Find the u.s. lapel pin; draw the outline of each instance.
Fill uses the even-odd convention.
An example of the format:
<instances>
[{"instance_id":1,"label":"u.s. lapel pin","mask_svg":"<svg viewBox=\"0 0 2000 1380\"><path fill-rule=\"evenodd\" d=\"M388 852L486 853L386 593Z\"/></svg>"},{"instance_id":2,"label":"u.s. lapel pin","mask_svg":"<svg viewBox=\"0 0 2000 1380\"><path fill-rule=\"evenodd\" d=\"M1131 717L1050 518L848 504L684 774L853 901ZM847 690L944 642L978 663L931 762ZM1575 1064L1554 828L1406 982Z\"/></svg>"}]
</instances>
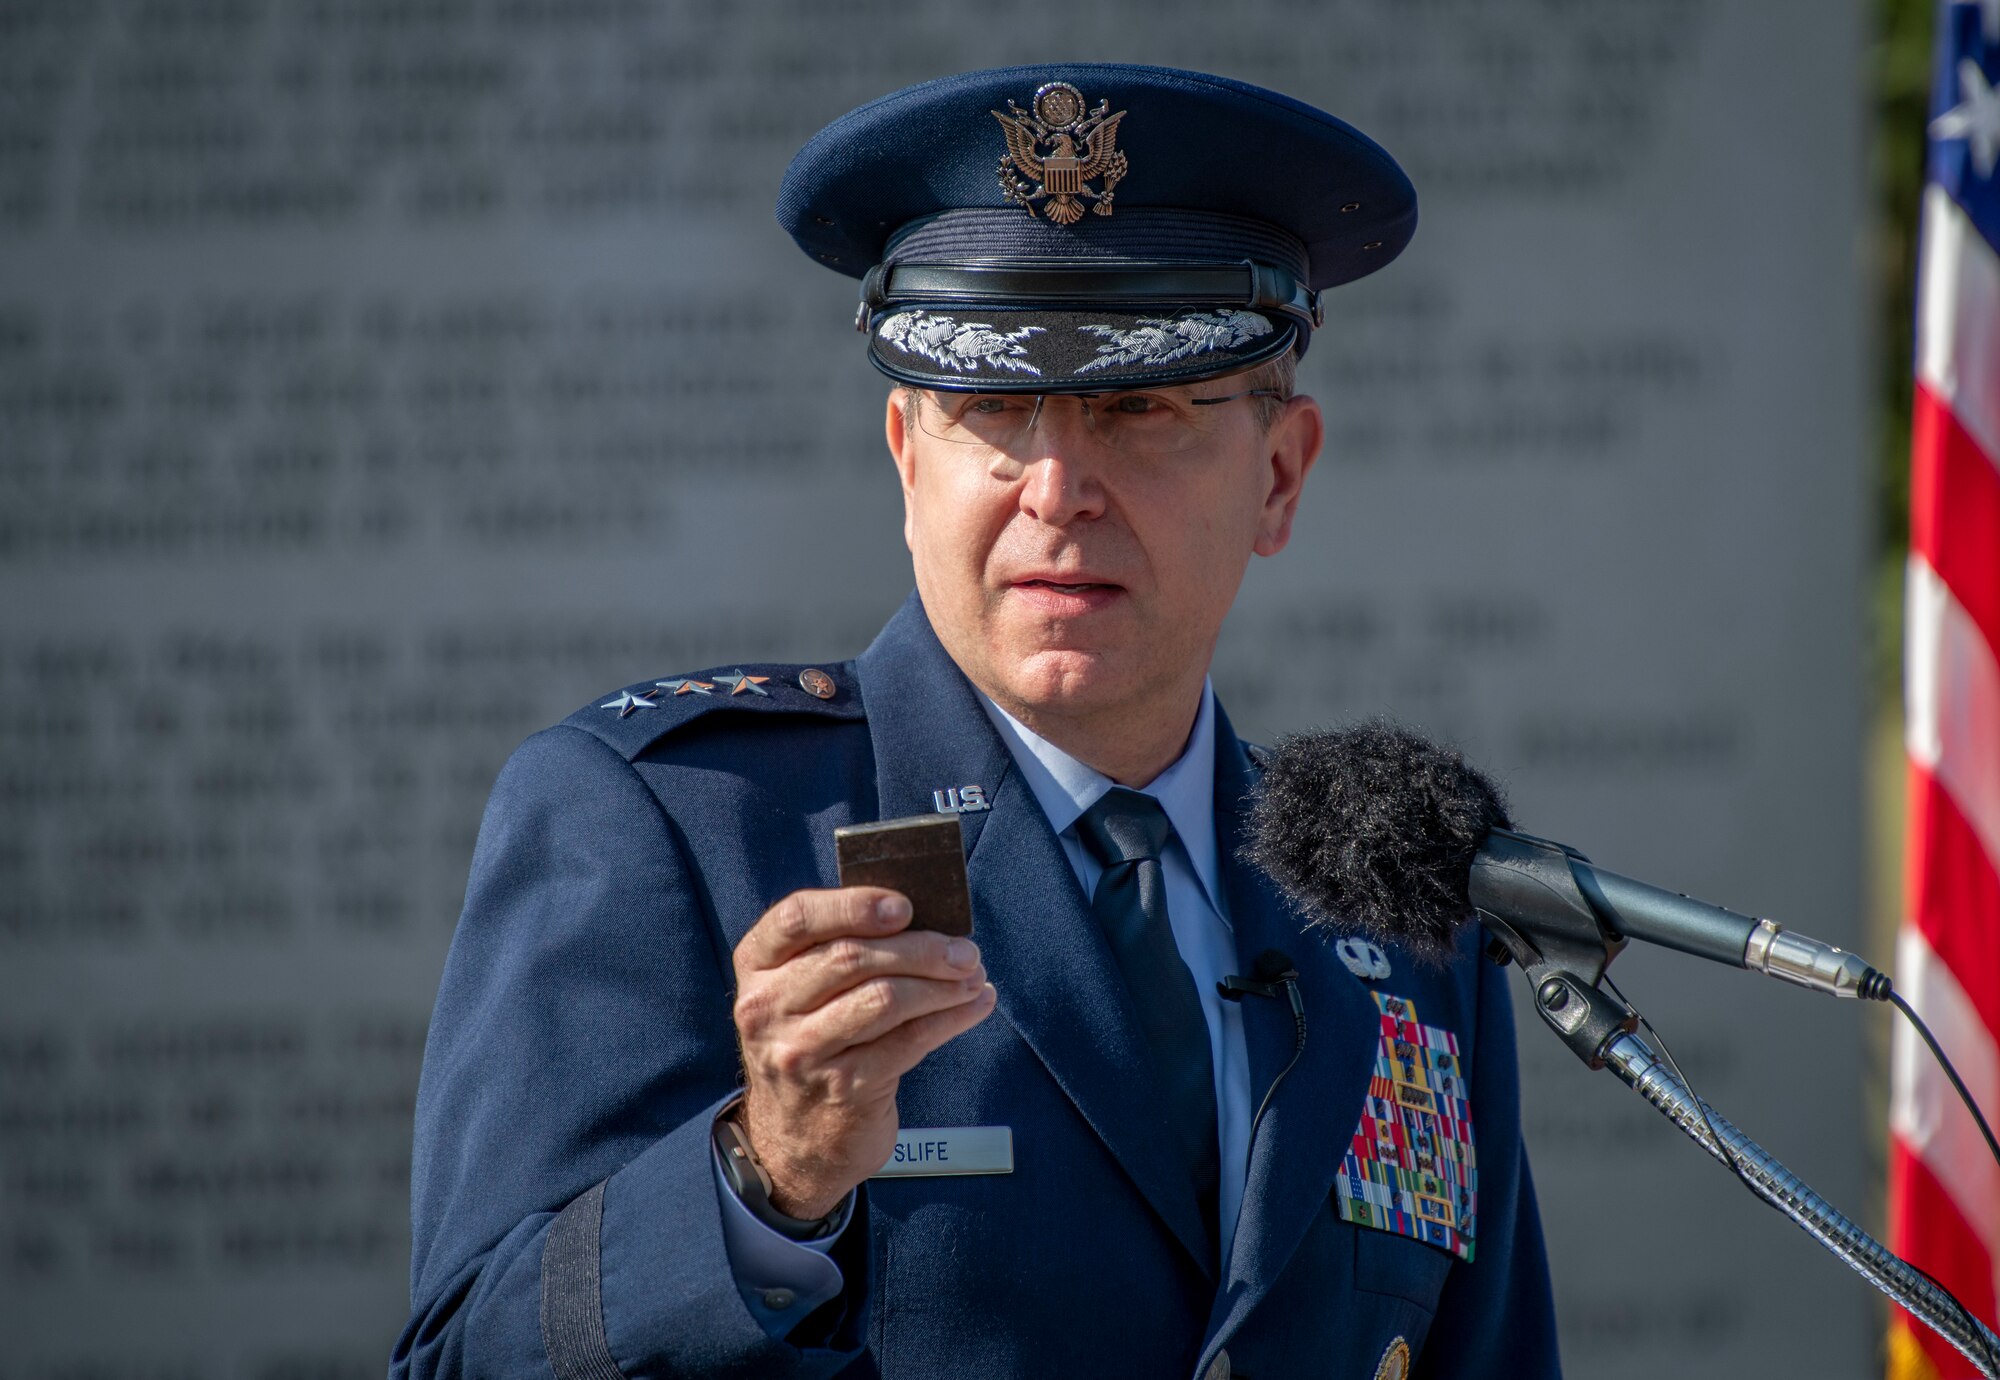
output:
<instances>
[{"instance_id":1,"label":"u.s. lapel pin","mask_svg":"<svg viewBox=\"0 0 2000 1380\"><path fill-rule=\"evenodd\" d=\"M971 813L991 810L982 785L972 784L934 790L933 798L936 811L940 813Z\"/></svg>"},{"instance_id":2,"label":"u.s. lapel pin","mask_svg":"<svg viewBox=\"0 0 2000 1380\"><path fill-rule=\"evenodd\" d=\"M1380 947L1365 939L1353 935L1339 940L1335 947L1336 954L1349 971L1362 981L1381 981L1391 976L1391 967L1386 954Z\"/></svg>"}]
</instances>

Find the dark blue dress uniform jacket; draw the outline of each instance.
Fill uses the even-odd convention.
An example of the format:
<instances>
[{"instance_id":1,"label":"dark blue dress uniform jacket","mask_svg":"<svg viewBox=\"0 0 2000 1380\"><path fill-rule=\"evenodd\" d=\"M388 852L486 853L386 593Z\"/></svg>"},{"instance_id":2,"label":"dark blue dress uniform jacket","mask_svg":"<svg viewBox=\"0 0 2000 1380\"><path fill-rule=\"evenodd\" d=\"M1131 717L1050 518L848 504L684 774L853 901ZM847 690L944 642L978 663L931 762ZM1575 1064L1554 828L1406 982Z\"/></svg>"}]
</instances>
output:
<instances>
[{"instance_id":1,"label":"dark blue dress uniform jacket","mask_svg":"<svg viewBox=\"0 0 2000 1380\"><path fill-rule=\"evenodd\" d=\"M485 816L422 1067L413 1170L413 1315L393 1357L392 1376L551 1376L550 1344L593 1376L1196 1376L1229 1368L1252 1379L1373 1376L1401 1337L1420 1376L1553 1376L1558 1368L1546 1260L1520 1135L1514 1036L1503 972L1466 951L1448 970L1422 970L1392 948L1393 988L1457 1035L1471 1086L1478 1169L1475 1261L1337 1216L1332 1186L1363 1107L1380 1031L1371 993L1235 853L1254 767L1225 720L1217 723L1216 805L1230 912L1245 969L1267 947L1295 958L1310 1026L1304 1054L1278 1089L1254 1146L1234 1251L1220 1277L1200 1256L1200 1211L1147 1078L1129 999L1058 840L914 596L860 659L827 668L837 692L825 701L801 691L795 667L749 666L768 694L665 694L623 716L596 703L524 743L503 770ZM963 816L978 943L999 999L996 1015L935 1053L902 1080L898 1106L904 1126L1011 1126L1014 1173L870 1181L839 1249L848 1288L784 1340L769 1338L742 1302L727 1259L711 1165L710 1118L741 1077L731 1017L732 948L766 908L794 889L835 885L834 826L932 811L935 789L983 785L992 809ZM1285 1003L1250 997L1243 1012L1254 1102L1294 1054L1294 1026Z\"/></svg>"}]
</instances>

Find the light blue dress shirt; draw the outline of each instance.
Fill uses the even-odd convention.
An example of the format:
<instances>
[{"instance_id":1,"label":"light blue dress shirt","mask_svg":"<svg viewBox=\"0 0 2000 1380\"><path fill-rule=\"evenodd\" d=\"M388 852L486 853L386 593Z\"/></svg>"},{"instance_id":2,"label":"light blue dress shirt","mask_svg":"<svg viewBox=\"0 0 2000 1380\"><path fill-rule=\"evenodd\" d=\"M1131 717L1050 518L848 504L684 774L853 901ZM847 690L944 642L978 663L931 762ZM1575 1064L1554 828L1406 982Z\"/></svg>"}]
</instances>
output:
<instances>
[{"instance_id":1,"label":"light blue dress shirt","mask_svg":"<svg viewBox=\"0 0 2000 1380\"><path fill-rule=\"evenodd\" d=\"M1157 799L1174 827L1174 837L1162 858L1170 924L1181 956L1192 974L1206 1019L1217 1095L1220 1164L1219 1220L1223 1261L1228 1259L1246 1180L1251 1107L1248 1067L1240 1007L1219 997L1217 981L1240 968L1222 886L1213 808L1215 707L1212 686L1205 683L1197 717L1182 755L1150 783L1137 789ZM726 1248L745 1305L770 1335L781 1338L810 1312L838 1295L845 1282L828 1253L835 1239L796 1243L760 1223L727 1187L718 1161L714 1167ZM1078 818L1117 783L1037 735L981 694L980 701L1063 847L1086 897L1092 895L1101 870L1083 847L1075 827Z\"/></svg>"}]
</instances>

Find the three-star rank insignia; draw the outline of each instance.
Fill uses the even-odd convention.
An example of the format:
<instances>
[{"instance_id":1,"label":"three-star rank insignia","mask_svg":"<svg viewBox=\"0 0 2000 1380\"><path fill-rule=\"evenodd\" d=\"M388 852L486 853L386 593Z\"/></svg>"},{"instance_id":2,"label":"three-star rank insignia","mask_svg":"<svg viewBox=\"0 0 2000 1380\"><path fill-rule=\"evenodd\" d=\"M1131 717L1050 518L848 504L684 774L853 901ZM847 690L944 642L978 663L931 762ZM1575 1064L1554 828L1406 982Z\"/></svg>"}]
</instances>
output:
<instances>
[{"instance_id":1,"label":"three-star rank insignia","mask_svg":"<svg viewBox=\"0 0 2000 1380\"><path fill-rule=\"evenodd\" d=\"M1357 1225L1409 1236L1471 1261L1475 1252L1476 1160L1468 1094L1456 1038L1451 1031L1420 1023L1413 1003L1402 997L1375 990L1380 1022L1377 1058L1360 1119L1334 1185L1338 1216Z\"/></svg>"},{"instance_id":2,"label":"three-star rank insignia","mask_svg":"<svg viewBox=\"0 0 2000 1380\"><path fill-rule=\"evenodd\" d=\"M739 667L736 671L716 674L716 684L727 685L732 696L748 693L768 697L769 693L761 687L771 678L767 676L745 674Z\"/></svg>"},{"instance_id":3,"label":"three-star rank insignia","mask_svg":"<svg viewBox=\"0 0 2000 1380\"><path fill-rule=\"evenodd\" d=\"M1117 129L1126 112L1110 113L1108 99L1089 109L1080 90L1067 82L1048 82L1039 88L1026 112L1009 99L1009 113L990 111L1003 128L1008 151L999 160L998 176L1003 195L1034 216L1037 201L1047 201L1041 212L1052 222L1067 226L1083 218L1087 199L1095 215L1112 215L1113 189L1128 171L1128 157L1116 147ZM1089 185L1101 179L1101 190Z\"/></svg>"}]
</instances>

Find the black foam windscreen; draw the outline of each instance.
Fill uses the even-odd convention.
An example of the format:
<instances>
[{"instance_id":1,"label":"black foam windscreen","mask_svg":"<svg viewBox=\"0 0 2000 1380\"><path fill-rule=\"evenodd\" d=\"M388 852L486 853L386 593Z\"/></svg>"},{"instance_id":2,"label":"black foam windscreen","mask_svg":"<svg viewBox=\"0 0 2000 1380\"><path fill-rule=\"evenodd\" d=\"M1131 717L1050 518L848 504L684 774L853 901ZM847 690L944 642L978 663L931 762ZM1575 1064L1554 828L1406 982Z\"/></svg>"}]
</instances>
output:
<instances>
[{"instance_id":1,"label":"black foam windscreen","mask_svg":"<svg viewBox=\"0 0 2000 1380\"><path fill-rule=\"evenodd\" d=\"M1382 718L1351 726L1282 738L1267 760L1253 806L1248 854L1318 926L1396 943L1421 960L1442 961L1451 954L1458 929L1473 918L1467 889L1472 860L1491 829L1511 827L1501 791L1453 750Z\"/></svg>"}]
</instances>

